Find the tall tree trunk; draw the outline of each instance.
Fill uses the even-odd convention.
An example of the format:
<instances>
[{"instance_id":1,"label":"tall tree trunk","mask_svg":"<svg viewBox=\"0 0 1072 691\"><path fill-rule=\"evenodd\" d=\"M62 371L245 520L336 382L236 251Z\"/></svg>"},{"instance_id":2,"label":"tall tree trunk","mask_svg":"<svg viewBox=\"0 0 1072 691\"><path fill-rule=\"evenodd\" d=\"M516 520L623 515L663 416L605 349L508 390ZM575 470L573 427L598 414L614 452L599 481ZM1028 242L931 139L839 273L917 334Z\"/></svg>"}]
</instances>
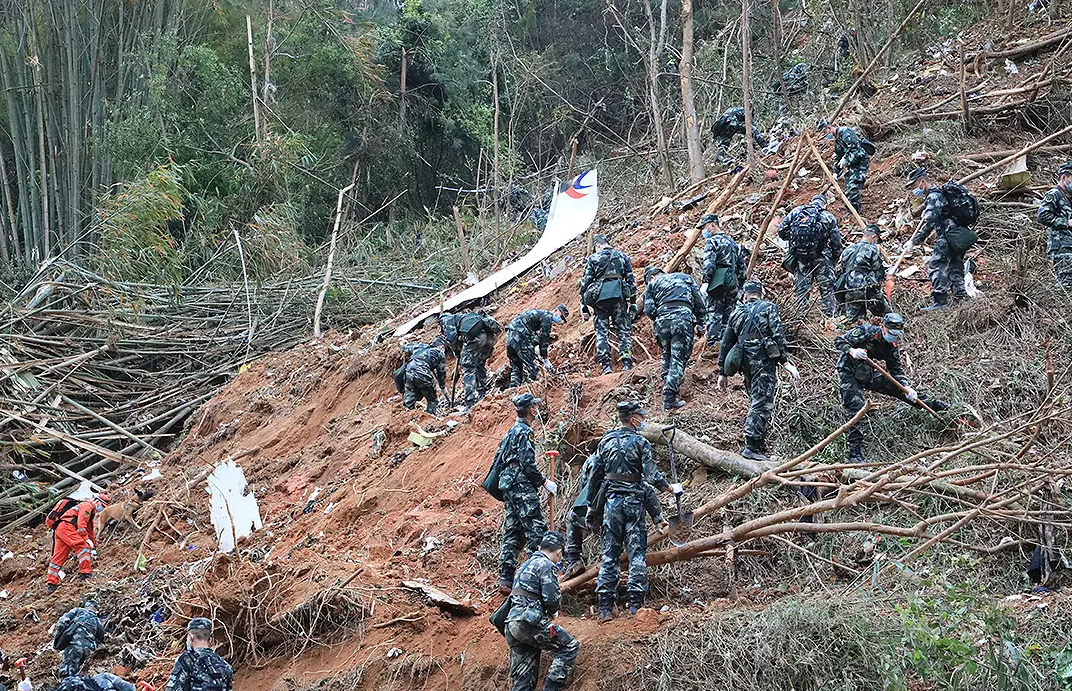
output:
<instances>
[{"instance_id":1,"label":"tall tree trunk","mask_svg":"<svg viewBox=\"0 0 1072 691\"><path fill-rule=\"evenodd\" d=\"M495 221L496 225L496 238L499 234L501 207L501 184L499 130L500 107L499 102L498 57L498 51L493 49L491 57L493 116L493 179L492 179Z\"/></svg>"},{"instance_id":2,"label":"tall tree trunk","mask_svg":"<svg viewBox=\"0 0 1072 691\"><path fill-rule=\"evenodd\" d=\"M39 241L42 252L41 259L47 259L51 253L51 239L47 160L46 135L45 129L43 88L40 77L40 71L42 67L41 57L37 47L36 25L32 24L28 28L31 39L30 48L30 71L34 94L37 126L39 169L39 190L42 225Z\"/></svg>"},{"instance_id":3,"label":"tall tree trunk","mask_svg":"<svg viewBox=\"0 0 1072 691\"><path fill-rule=\"evenodd\" d=\"M741 31L742 53L742 98L745 115L745 136L747 151L747 163L753 175L755 171L755 150L752 132L752 114L750 84L750 37L749 0L742 0L742 18Z\"/></svg>"},{"instance_id":4,"label":"tall tree trunk","mask_svg":"<svg viewBox=\"0 0 1072 691\"><path fill-rule=\"evenodd\" d=\"M691 78L693 61L694 43L694 27L692 9L692 0L682 0L681 14L683 30L682 52L679 70L681 85L683 115L685 120L685 132L688 152L691 183L696 184L703 180L705 176L700 138Z\"/></svg>"},{"instance_id":5,"label":"tall tree trunk","mask_svg":"<svg viewBox=\"0 0 1072 691\"><path fill-rule=\"evenodd\" d=\"M662 53L662 49L665 39L665 18L667 9L667 0L662 0L661 13L663 20L661 27L657 28L649 0L641 0L648 21L650 41L646 64L648 79L649 100L656 137L656 142L660 166L668 189L673 188L674 184L673 176L670 164L669 147L665 132L660 99L658 82L659 78L659 57Z\"/></svg>"},{"instance_id":6,"label":"tall tree trunk","mask_svg":"<svg viewBox=\"0 0 1072 691\"><path fill-rule=\"evenodd\" d=\"M246 17L248 53L253 113L255 134L255 141L261 142L261 132L259 106L259 98L257 84L257 75L253 49L253 40L251 24L251 18L248 14Z\"/></svg>"}]
</instances>

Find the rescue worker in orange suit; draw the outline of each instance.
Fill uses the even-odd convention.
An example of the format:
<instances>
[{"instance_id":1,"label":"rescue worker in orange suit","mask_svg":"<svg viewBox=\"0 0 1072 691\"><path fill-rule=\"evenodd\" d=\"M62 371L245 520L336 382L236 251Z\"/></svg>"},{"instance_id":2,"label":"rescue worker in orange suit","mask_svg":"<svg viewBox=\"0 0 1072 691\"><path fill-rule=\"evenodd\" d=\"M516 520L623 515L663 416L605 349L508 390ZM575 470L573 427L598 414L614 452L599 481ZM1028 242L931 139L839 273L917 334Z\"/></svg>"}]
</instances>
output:
<instances>
[{"instance_id":1,"label":"rescue worker in orange suit","mask_svg":"<svg viewBox=\"0 0 1072 691\"><path fill-rule=\"evenodd\" d=\"M95 556L95 538L94 517L97 512L103 510L110 500L107 495L101 494L92 499L78 502L70 499L63 499L52 511L62 510L53 526L54 534L54 543L53 552L47 571L46 591L51 594L58 588L60 581L60 570L72 553L77 557L80 580L89 580L92 573L92 560Z\"/></svg>"}]
</instances>

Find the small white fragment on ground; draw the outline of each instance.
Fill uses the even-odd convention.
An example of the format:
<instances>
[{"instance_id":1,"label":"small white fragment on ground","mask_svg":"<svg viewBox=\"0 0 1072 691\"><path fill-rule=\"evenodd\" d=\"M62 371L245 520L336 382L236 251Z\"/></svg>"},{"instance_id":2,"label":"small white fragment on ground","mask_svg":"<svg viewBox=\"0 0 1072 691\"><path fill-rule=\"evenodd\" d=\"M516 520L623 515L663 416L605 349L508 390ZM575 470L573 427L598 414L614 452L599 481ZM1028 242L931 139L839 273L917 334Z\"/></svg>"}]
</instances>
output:
<instances>
[{"instance_id":1,"label":"small white fragment on ground","mask_svg":"<svg viewBox=\"0 0 1072 691\"><path fill-rule=\"evenodd\" d=\"M152 481L159 478L163 477L163 474L157 468L153 468L150 472L138 480L139 483L144 483Z\"/></svg>"},{"instance_id":2,"label":"small white fragment on ground","mask_svg":"<svg viewBox=\"0 0 1072 691\"><path fill-rule=\"evenodd\" d=\"M241 468L231 459L218 465L208 479L208 487L206 491L210 494L211 517L219 552L227 553L233 551L238 540L263 527L255 495L250 490Z\"/></svg>"},{"instance_id":3,"label":"small white fragment on ground","mask_svg":"<svg viewBox=\"0 0 1072 691\"><path fill-rule=\"evenodd\" d=\"M1004 66L1007 72L1011 74L1019 74L1019 69L1014 62L1007 58L1006 57Z\"/></svg>"},{"instance_id":4,"label":"small white fragment on ground","mask_svg":"<svg viewBox=\"0 0 1072 691\"><path fill-rule=\"evenodd\" d=\"M421 552L422 557L441 548L443 544L442 540L432 536L427 536L424 541Z\"/></svg>"},{"instance_id":5,"label":"small white fragment on ground","mask_svg":"<svg viewBox=\"0 0 1072 691\"><path fill-rule=\"evenodd\" d=\"M394 659L400 657L404 651L400 648L395 647L389 650L386 656L389 659Z\"/></svg>"},{"instance_id":6,"label":"small white fragment on ground","mask_svg":"<svg viewBox=\"0 0 1072 691\"><path fill-rule=\"evenodd\" d=\"M0 561L6 561L6 560L14 558L14 553L10 551L3 553L2 557L0 557Z\"/></svg>"},{"instance_id":7,"label":"small white fragment on ground","mask_svg":"<svg viewBox=\"0 0 1072 691\"><path fill-rule=\"evenodd\" d=\"M332 511L338 504L337 502L332 502L326 507L323 513L326 515L330 514Z\"/></svg>"},{"instance_id":8,"label":"small white fragment on ground","mask_svg":"<svg viewBox=\"0 0 1072 691\"><path fill-rule=\"evenodd\" d=\"M9 594L7 590L5 588L4 590L0 590L0 599L7 599L9 598Z\"/></svg>"}]
</instances>

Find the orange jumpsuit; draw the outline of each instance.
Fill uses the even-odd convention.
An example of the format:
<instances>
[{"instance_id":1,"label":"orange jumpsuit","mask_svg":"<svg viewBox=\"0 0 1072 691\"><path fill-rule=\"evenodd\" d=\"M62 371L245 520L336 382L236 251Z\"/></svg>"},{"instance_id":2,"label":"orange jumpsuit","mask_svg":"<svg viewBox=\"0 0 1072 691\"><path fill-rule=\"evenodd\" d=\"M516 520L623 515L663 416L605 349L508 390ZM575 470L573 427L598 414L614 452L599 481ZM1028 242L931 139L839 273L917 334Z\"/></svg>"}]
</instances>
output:
<instances>
[{"instance_id":1,"label":"orange jumpsuit","mask_svg":"<svg viewBox=\"0 0 1072 691\"><path fill-rule=\"evenodd\" d=\"M71 554L75 552L79 567L79 573L88 575L92 573L91 558L91 548L86 540L96 540L94 522L96 507L93 501L84 501L67 510L56 525L53 553L48 568L47 583L56 585L60 583L59 571Z\"/></svg>"}]
</instances>

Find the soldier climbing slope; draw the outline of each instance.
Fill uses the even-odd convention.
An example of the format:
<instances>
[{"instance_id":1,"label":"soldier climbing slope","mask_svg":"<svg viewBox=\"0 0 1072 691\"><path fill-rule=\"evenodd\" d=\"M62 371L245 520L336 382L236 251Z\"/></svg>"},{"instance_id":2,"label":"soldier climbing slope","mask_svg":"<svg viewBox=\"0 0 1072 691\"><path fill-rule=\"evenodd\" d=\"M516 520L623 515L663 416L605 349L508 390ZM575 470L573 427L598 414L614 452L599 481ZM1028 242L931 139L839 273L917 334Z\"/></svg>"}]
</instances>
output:
<instances>
[{"instance_id":1,"label":"soldier climbing slope","mask_svg":"<svg viewBox=\"0 0 1072 691\"><path fill-rule=\"evenodd\" d=\"M646 556L648 531L646 519L646 502L647 486L651 485L660 490L681 494L683 490L680 484L669 485L655 465L651 444L637 432L644 426L647 413L638 401L625 401L617 405L618 416L622 426L603 435L599 443L590 486L598 488L605 498L603 514L602 557L597 584L599 622L605 622L612 618L620 576L622 551L626 552L628 563L627 595L629 612L634 615L643 604L648 586ZM666 530L669 523L663 523L660 528ZM589 527L594 517L590 512Z\"/></svg>"},{"instance_id":2,"label":"soldier climbing slope","mask_svg":"<svg viewBox=\"0 0 1072 691\"><path fill-rule=\"evenodd\" d=\"M53 552L47 569L46 592L52 594L59 586L61 569L68 558L75 553L78 564L80 580L87 581L92 576L92 559L96 557L95 548L95 515L106 507L111 498L102 493L92 499L80 501L72 498L61 499L46 516L45 527L53 531Z\"/></svg>"},{"instance_id":3,"label":"soldier climbing slope","mask_svg":"<svg viewBox=\"0 0 1072 691\"><path fill-rule=\"evenodd\" d=\"M859 325L834 340L835 347L842 353L837 363L839 388L846 417L850 420L863 406L866 389L902 400L919 408L920 400L936 411L946 410L949 406L946 402L917 392L910 387L902 367L898 344L903 339L904 320L900 315L892 312L884 316L881 326L866 324ZM863 451L863 434L857 424L847 432L847 457L849 462L858 463L866 461ZM889 380L867 360L879 363L895 379L906 388L906 392Z\"/></svg>"},{"instance_id":4,"label":"soldier climbing slope","mask_svg":"<svg viewBox=\"0 0 1072 691\"><path fill-rule=\"evenodd\" d=\"M92 600L87 600L83 606L74 608L65 613L56 623L53 644L55 650L62 651L63 658L57 674L61 679L78 674L86 658L92 654L105 639L104 627L98 615L98 604Z\"/></svg>"},{"instance_id":5,"label":"soldier climbing slope","mask_svg":"<svg viewBox=\"0 0 1072 691\"><path fill-rule=\"evenodd\" d=\"M716 157L719 163L733 162L726 150L731 146L734 135L745 134L745 111L743 107L734 107L729 109L716 119L711 128L711 135L716 144ZM752 134L755 144L761 148L765 148L769 141L753 123Z\"/></svg>"},{"instance_id":6,"label":"soldier climbing slope","mask_svg":"<svg viewBox=\"0 0 1072 691\"><path fill-rule=\"evenodd\" d=\"M518 556L524 546L526 555L536 550L540 540L547 528L542 511L538 491L542 487L552 495L557 492L557 486L552 480L545 478L536 465L534 432L531 426L538 414L537 407L542 400L526 392L512 398L518 419L504 437L497 450L493 464L498 470L498 489L504 503L504 518L500 557L500 588L505 592L509 591L513 582Z\"/></svg>"},{"instance_id":7,"label":"soldier climbing slope","mask_svg":"<svg viewBox=\"0 0 1072 691\"><path fill-rule=\"evenodd\" d=\"M719 376L715 387L721 390L725 388L728 377L739 372L743 374L750 402L744 428L745 444L742 455L751 459L766 460L767 435L774 408L777 385L777 367L780 363L794 380L800 377L796 367L789 361L783 327L776 307L772 302L762 299L763 287L758 281L748 281L743 287L744 301L732 313L723 334L719 356Z\"/></svg>"},{"instance_id":8,"label":"soldier climbing slope","mask_svg":"<svg viewBox=\"0 0 1072 691\"><path fill-rule=\"evenodd\" d=\"M778 229L778 237L789 242L788 251L782 263L782 267L794 274L794 290L798 304L806 304L813 284L818 283L823 314L829 317L835 316L836 304L833 292L833 258L841 256L842 240L835 217L826 210L827 198L822 194L818 194L808 203L795 207L781 222Z\"/></svg>"},{"instance_id":9,"label":"soldier climbing slope","mask_svg":"<svg viewBox=\"0 0 1072 691\"><path fill-rule=\"evenodd\" d=\"M1038 222L1048 229L1047 250L1053 262L1057 283L1066 289L1072 289L1072 162L1067 162L1058 167L1058 185L1045 194L1037 214Z\"/></svg>"},{"instance_id":10,"label":"soldier climbing slope","mask_svg":"<svg viewBox=\"0 0 1072 691\"><path fill-rule=\"evenodd\" d=\"M494 349L495 344L502 329L498 322L481 310L458 315L444 314L442 320L446 337L450 340L450 335L454 335L458 357L458 363L461 369L464 389L464 402L466 409L470 408L486 396L488 386L486 364Z\"/></svg>"},{"instance_id":11,"label":"soldier climbing slope","mask_svg":"<svg viewBox=\"0 0 1072 691\"><path fill-rule=\"evenodd\" d=\"M691 276L683 273L665 274L659 267L649 266L644 273L647 286L644 296L644 313L654 321L654 335L662 350L661 369L663 380L663 410L674 410L686 404L678 398L686 365L692 353L695 329L696 335L703 335L705 311L703 296Z\"/></svg>"},{"instance_id":12,"label":"soldier climbing slope","mask_svg":"<svg viewBox=\"0 0 1072 691\"><path fill-rule=\"evenodd\" d=\"M166 686L166 691L232 691L233 669L210 646L212 623L209 619L199 617L191 620L187 627L187 650L177 658Z\"/></svg>"},{"instance_id":13,"label":"soldier climbing slope","mask_svg":"<svg viewBox=\"0 0 1072 691\"><path fill-rule=\"evenodd\" d=\"M618 340L619 357L624 371L633 368L631 329L635 313L636 283L630 258L620 250L611 247L605 234L596 234L593 239L595 252L587 261L580 285L582 304L582 314L587 321L590 308L594 313L594 322L597 360L602 367L602 375L613 372L609 333L613 324Z\"/></svg>"},{"instance_id":14,"label":"soldier climbing slope","mask_svg":"<svg viewBox=\"0 0 1072 691\"><path fill-rule=\"evenodd\" d=\"M412 410L422 398L427 400L426 412L435 416L439 406L437 388L445 392L446 380L446 360L444 351L445 339L439 335L428 345L418 344L406 347L413 353L405 368L402 405L406 410Z\"/></svg>"},{"instance_id":15,"label":"soldier climbing slope","mask_svg":"<svg viewBox=\"0 0 1072 691\"><path fill-rule=\"evenodd\" d=\"M977 242L978 237L971 228L979 218L979 203L963 186L951 181L940 187L932 186L926 171L917 169L910 178L915 182L914 195L926 197L920 228L906 245L906 250L910 252L928 238L933 231L936 237L929 267L933 304L923 310L930 311L944 308L949 305L950 295L955 301L968 298L965 286L965 253Z\"/></svg>"},{"instance_id":16,"label":"soldier climbing slope","mask_svg":"<svg viewBox=\"0 0 1072 691\"><path fill-rule=\"evenodd\" d=\"M718 216L714 214L706 214L700 220L699 224L705 238L703 269L703 280L706 287L706 335L708 347L714 347L721 337L726 323L737 302L738 291L745 279L747 260L741 247L721 227Z\"/></svg>"},{"instance_id":17,"label":"soldier climbing slope","mask_svg":"<svg viewBox=\"0 0 1072 691\"><path fill-rule=\"evenodd\" d=\"M547 531L539 542L538 549L518 570L510 592L510 610L507 616L504 634L510 649L509 673L512 680L512 691L534 691L539 673L541 652L548 651L553 655L543 686L543 691L558 691L562 689L574 666L579 652L579 642L564 629L551 621L557 616L561 603L561 595L556 570L563 557L564 538L558 532Z\"/></svg>"},{"instance_id":18,"label":"soldier climbing slope","mask_svg":"<svg viewBox=\"0 0 1072 691\"><path fill-rule=\"evenodd\" d=\"M863 231L862 239L846 248L841 254L835 282L835 294L841 304L844 314L850 323L858 322L866 318L869 312L874 316L881 316L890 311L883 290L886 268L878 245L880 230L877 225L868 224Z\"/></svg>"},{"instance_id":19,"label":"soldier climbing slope","mask_svg":"<svg viewBox=\"0 0 1072 691\"><path fill-rule=\"evenodd\" d=\"M551 311L536 309L527 310L517 315L506 327L506 344L507 354L511 367L510 387L516 387L527 381L536 381L538 377L536 358L536 347L538 343L540 357L544 368L549 372L554 371L548 356L548 350L551 339L552 324L561 324L568 318L569 312L565 304L561 304Z\"/></svg>"},{"instance_id":20,"label":"soldier climbing slope","mask_svg":"<svg viewBox=\"0 0 1072 691\"><path fill-rule=\"evenodd\" d=\"M833 134L835 142L833 172L838 177L844 175L844 189L846 197L856 210L860 212L862 205L862 193L871 159L876 150L873 144L854 128L845 126L839 127L828 126L827 130L828 134Z\"/></svg>"}]
</instances>

